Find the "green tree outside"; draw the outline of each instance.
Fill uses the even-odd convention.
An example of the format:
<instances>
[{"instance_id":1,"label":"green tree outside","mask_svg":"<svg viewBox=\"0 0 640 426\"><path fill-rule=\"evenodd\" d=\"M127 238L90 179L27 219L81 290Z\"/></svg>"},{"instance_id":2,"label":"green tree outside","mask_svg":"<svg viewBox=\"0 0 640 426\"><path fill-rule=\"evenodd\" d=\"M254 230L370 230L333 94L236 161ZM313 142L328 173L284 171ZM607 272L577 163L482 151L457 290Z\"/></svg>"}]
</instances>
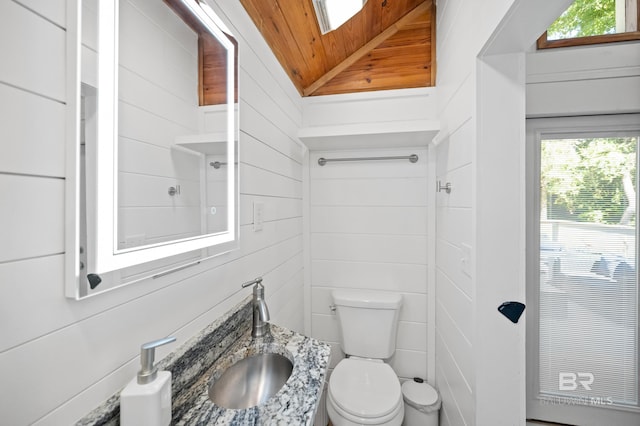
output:
<instances>
[{"instance_id":1,"label":"green tree outside","mask_svg":"<svg viewBox=\"0 0 640 426\"><path fill-rule=\"evenodd\" d=\"M616 0L577 0L548 28L547 37L550 40L609 34L616 33Z\"/></svg>"},{"instance_id":2,"label":"green tree outside","mask_svg":"<svg viewBox=\"0 0 640 426\"><path fill-rule=\"evenodd\" d=\"M543 140L541 148L541 177L542 215L543 219L562 219L583 222L630 225L635 224L636 200L636 146L639 138L631 137L616 138L565 139L553 140Z\"/></svg>"}]
</instances>

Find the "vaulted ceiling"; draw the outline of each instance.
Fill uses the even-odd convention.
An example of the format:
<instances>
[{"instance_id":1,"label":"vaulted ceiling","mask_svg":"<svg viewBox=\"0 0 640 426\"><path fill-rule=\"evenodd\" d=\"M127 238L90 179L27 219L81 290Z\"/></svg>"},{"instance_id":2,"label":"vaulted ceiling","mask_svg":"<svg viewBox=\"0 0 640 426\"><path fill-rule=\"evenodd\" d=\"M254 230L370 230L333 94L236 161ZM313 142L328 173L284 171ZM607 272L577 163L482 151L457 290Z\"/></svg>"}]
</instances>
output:
<instances>
[{"instance_id":1,"label":"vaulted ceiling","mask_svg":"<svg viewBox=\"0 0 640 426\"><path fill-rule=\"evenodd\" d=\"M426 87L435 85L435 6L431 0L368 0L362 10L338 29L322 35L316 20L314 8L311 0L241 0L242 4L302 96L310 96L405 88Z\"/></svg>"}]
</instances>

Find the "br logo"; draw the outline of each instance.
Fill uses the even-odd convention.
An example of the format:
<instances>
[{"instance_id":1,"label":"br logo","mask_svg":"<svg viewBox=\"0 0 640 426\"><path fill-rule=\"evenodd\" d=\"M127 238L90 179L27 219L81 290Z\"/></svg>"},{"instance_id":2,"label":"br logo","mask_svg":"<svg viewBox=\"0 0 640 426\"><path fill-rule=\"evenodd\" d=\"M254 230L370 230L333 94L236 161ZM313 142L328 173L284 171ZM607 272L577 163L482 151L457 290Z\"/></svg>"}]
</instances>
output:
<instances>
[{"instance_id":1,"label":"br logo","mask_svg":"<svg viewBox=\"0 0 640 426\"><path fill-rule=\"evenodd\" d=\"M594 375L591 373L581 373L563 372L558 373L558 389L564 391L575 391L580 385L584 390L591 391L591 385L594 381Z\"/></svg>"}]
</instances>

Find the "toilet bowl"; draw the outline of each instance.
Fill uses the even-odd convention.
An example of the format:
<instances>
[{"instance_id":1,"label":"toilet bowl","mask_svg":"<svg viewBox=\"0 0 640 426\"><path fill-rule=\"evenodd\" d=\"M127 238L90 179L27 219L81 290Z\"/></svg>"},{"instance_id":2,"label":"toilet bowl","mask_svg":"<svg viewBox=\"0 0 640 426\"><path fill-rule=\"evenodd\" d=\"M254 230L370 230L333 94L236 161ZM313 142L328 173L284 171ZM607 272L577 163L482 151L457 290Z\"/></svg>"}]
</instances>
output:
<instances>
[{"instance_id":1,"label":"toilet bowl","mask_svg":"<svg viewBox=\"0 0 640 426\"><path fill-rule=\"evenodd\" d=\"M348 356L337 364L330 377L327 395L327 411L333 425L338 426L373 425L400 426L404 417L404 402L399 379L391 367L383 361L391 357L395 351L395 345L398 317L402 299L400 295L391 293L363 291L334 290L332 294L341 334L341 347Z\"/></svg>"},{"instance_id":2,"label":"toilet bowl","mask_svg":"<svg viewBox=\"0 0 640 426\"><path fill-rule=\"evenodd\" d=\"M339 362L331 376L327 398L327 410L334 426L375 425L399 426L402 422L404 415L404 406L401 388L397 376L390 366L379 360L348 358Z\"/></svg>"}]
</instances>

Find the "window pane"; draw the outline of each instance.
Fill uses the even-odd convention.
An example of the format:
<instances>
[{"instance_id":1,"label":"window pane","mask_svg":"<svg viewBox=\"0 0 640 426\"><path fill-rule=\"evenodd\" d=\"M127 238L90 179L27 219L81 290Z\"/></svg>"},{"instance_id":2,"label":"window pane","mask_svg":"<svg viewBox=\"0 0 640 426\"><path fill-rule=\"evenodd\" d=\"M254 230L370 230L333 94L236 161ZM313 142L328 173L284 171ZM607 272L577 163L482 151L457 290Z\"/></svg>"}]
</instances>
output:
<instances>
[{"instance_id":1,"label":"window pane","mask_svg":"<svg viewBox=\"0 0 640 426\"><path fill-rule=\"evenodd\" d=\"M636 10L637 4L636 0L631 1L625 0L576 0L547 30L547 40L553 40L629 32L637 31L637 14Z\"/></svg>"},{"instance_id":2,"label":"window pane","mask_svg":"<svg viewBox=\"0 0 640 426\"><path fill-rule=\"evenodd\" d=\"M539 362L540 395L561 404L606 405L616 404L638 406L638 330L636 254L636 165L638 136L626 137L559 139L545 139L541 141L540 265Z\"/></svg>"}]
</instances>

